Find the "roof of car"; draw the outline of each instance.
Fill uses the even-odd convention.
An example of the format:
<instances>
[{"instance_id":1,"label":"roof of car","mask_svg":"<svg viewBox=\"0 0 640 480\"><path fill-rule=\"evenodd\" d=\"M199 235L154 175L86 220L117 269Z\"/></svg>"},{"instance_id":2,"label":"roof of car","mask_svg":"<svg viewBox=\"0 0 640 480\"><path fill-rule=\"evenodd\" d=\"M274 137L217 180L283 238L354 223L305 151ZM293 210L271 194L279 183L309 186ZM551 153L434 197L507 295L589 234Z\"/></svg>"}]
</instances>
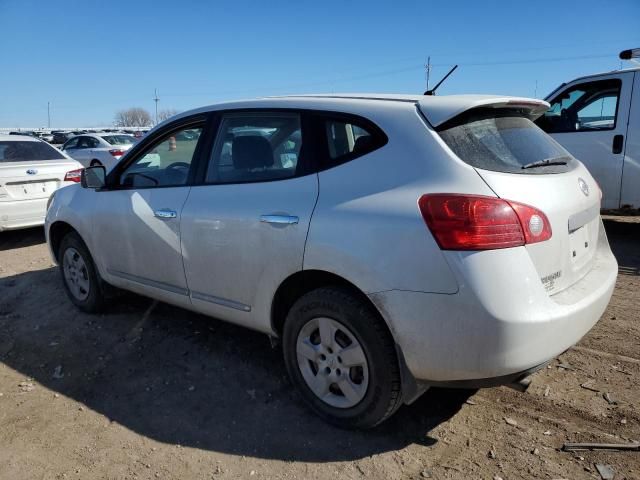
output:
<instances>
[{"instance_id":1,"label":"roof of car","mask_svg":"<svg viewBox=\"0 0 640 480\"><path fill-rule=\"evenodd\" d=\"M574 78L557 86L554 90L550 91L545 98L549 98L553 96L556 92L566 85L571 84L575 82L608 75L640 71L640 66L636 66L629 68L602 72L590 74Z\"/></svg>"},{"instance_id":2,"label":"roof of car","mask_svg":"<svg viewBox=\"0 0 640 480\"><path fill-rule=\"evenodd\" d=\"M184 112L158 125L154 129L160 128L165 124L189 116L212 111L228 109L233 110L257 108L281 108L340 111L343 107L345 112L349 112L352 108L360 111L364 108L375 105L379 106L384 103L418 105L431 124L435 127L463 112L472 108L481 107L504 106L517 104L526 108L537 115L541 114L550 107L544 100L520 97L489 95L463 95L429 96L417 94L344 93L329 93L327 94L311 94L269 97L227 102L211 105Z\"/></svg>"},{"instance_id":3,"label":"roof of car","mask_svg":"<svg viewBox=\"0 0 640 480\"><path fill-rule=\"evenodd\" d=\"M28 141L40 142L42 141L38 138L30 135L16 135L0 134L0 141Z\"/></svg>"}]
</instances>

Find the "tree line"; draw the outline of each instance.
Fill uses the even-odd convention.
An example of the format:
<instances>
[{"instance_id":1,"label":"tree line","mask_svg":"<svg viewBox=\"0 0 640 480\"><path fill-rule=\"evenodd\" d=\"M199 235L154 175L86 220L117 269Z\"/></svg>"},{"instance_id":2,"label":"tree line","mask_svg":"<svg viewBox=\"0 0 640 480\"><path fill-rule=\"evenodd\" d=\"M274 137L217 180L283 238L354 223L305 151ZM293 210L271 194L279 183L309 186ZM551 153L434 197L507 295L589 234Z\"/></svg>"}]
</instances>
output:
<instances>
[{"instance_id":1,"label":"tree line","mask_svg":"<svg viewBox=\"0 0 640 480\"><path fill-rule=\"evenodd\" d=\"M133 107L125 110L118 111L115 116L114 123L116 127L149 127L154 124L152 116L148 111L143 108L137 107ZM158 111L158 122L161 122L179 113L177 109L166 109Z\"/></svg>"}]
</instances>

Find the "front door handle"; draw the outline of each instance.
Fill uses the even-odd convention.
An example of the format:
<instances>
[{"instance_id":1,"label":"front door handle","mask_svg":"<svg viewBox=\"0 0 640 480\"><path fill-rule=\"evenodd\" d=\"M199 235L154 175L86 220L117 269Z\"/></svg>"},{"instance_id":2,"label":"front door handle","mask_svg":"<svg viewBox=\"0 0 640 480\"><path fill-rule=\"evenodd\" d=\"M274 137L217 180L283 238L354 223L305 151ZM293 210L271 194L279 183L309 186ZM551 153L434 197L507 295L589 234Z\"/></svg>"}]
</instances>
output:
<instances>
[{"instance_id":1,"label":"front door handle","mask_svg":"<svg viewBox=\"0 0 640 480\"><path fill-rule=\"evenodd\" d=\"M299 222L299 218L297 216L281 215L270 214L268 215L260 215L260 221L264 223L277 224L296 224Z\"/></svg>"},{"instance_id":2,"label":"front door handle","mask_svg":"<svg viewBox=\"0 0 640 480\"><path fill-rule=\"evenodd\" d=\"M160 209L154 211L154 216L160 218L165 219L176 218L177 216L177 212L173 210L167 209Z\"/></svg>"},{"instance_id":3,"label":"front door handle","mask_svg":"<svg viewBox=\"0 0 640 480\"><path fill-rule=\"evenodd\" d=\"M624 136L620 134L613 136L612 153L614 154L618 154L622 153L624 140Z\"/></svg>"}]
</instances>

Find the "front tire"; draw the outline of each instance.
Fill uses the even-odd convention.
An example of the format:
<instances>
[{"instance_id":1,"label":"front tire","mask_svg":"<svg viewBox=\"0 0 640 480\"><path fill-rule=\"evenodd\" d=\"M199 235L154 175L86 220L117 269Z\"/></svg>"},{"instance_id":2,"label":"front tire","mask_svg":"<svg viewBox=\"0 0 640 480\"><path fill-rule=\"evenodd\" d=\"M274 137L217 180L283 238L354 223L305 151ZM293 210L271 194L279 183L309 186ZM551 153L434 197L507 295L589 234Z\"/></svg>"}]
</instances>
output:
<instances>
[{"instance_id":1,"label":"front tire","mask_svg":"<svg viewBox=\"0 0 640 480\"><path fill-rule=\"evenodd\" d=\"M285 362L291 380L298 387L309 406L323 419L341 428L364 429L376 426L395 412L401 403L401 383L397 356L392 338L386 326L371 306L346 289L334 287L318 289L305 294L293 305L286 318L283 335L283 350Z\"/></svg>"},{"instance_id":2,"label":"front tire","mask_svg":"<svg viewBox=\"0 0 640 480\"><path fill-rule=\"evenodd\" d=\"M58 255L60 272L65 290L69 298L80 310L90 313L95 313L101 311L105 302L103 283L97 272L94 262L86 246L78 234L70 231L61 241Z\"/></svg>"}]
</instances>

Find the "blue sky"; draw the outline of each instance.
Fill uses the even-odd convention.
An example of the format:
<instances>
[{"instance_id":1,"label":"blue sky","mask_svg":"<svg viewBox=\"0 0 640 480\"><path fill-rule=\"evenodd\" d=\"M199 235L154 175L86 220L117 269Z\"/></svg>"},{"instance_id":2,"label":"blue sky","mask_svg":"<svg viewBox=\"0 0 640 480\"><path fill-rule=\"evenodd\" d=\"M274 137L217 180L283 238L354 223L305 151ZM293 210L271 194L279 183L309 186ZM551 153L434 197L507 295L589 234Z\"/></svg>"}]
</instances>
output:
<instances>
[{"instance_id":1,"label":"blue sky","mask_svg":"<svg viewBox=\"0 0 640 480\"><path fill-rule=\"evenodd\" d=\"M0 0L0 127L32 127L47 126L47 101L51 102L52 127L110 125L117 110L137 105L153 112L153 91L157 87L160 98L159 107L183 110L224 100L294 93L333 92L382 92L417 93L425 90L425 62L431 54L432 82L457 63L461 66L439 90L439 94L466 93L493 93L534 96L542 97L559 84L580 75L620 68L619 50L640 46L640 0L520 1L328 1L174 1L58 0L54 1Z\"/></svg>"}]
</instances>

